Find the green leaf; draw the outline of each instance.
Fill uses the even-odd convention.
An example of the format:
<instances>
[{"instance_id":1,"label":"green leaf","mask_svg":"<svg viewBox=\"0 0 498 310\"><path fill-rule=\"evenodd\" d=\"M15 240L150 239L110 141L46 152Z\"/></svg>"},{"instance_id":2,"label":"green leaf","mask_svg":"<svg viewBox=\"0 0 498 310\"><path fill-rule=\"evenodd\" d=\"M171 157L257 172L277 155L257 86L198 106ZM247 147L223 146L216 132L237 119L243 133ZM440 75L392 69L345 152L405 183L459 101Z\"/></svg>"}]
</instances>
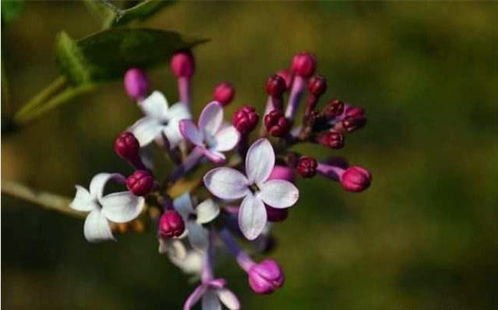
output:
<instances>
[{"instance_id":1,"label":"green leaf","mask_svg":"<svg viewBox=\"0 0 498 310\"><path fill-rule=\"evenodd\" d=\"M183 49L189 49L208 40L194 39L186 39L176 32L148 29L137 29L117 28L100 32L76 42L69 37L66 33L62 32L58 37L56 47L57 61L61 71L68 79L71 84L78 85L89 83L98 83L122 78L126 70L131 67L139 67L145 69L151 68L158 65L165 64L174 52Z\"/></svg>"},{"instance_id":2,"label":"green leaf","mask_svg":"<svg viewBox=\"0 0 498 310\"><path fill-rule=\"evenodd\" d=\"M15 20L24 10L24 4L23 0L2 0L1 3L1 13L2 23L8 24Z\"/></svg>"},{"instance_id":3,"label":"green leaf","mask_svg":"<svg viewBox=\"0 0 498 310\"><path fill-rule=\"evenodd\" d=\"M131 8L122 11L121 16L117 16L114 20L112 24L113 27L118 26L122 26L134 21L142 21L150 17L158 12L163 8L176 2L175 0L146 0Z\"/></svg>"}]
</instances>

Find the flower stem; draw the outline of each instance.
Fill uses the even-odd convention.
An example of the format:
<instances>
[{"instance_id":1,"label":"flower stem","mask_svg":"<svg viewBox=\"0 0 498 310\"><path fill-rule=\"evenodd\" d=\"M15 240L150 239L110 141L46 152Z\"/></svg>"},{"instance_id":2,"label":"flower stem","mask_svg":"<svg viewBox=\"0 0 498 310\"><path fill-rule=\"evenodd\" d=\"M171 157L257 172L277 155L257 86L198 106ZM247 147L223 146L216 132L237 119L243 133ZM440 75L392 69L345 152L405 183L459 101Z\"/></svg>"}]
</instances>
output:
<instances>
[{"instance_id":1,"label":"flower stem","mask_svg":"<svg viewBox=\"0 0 498 310\"><path fill-rule=\"evenodd\" d=\"M182 164L175 169L172 173L170 177L170 181L174 182L183 176L193 168L204 155L203 150L199 147L195 147L188 156Z\"/></svg>"},{"instance_id":2,"label":"flower stem","mask_svg":"<svg viewBox=\"0 0 498 310\"><path fill-rule=\"evenodd\" d=\"M227 229L223 229L219 234L220 238L221 238L229 250L235 257L240 267L247 272L248 272L251 267L255 264L246 252L241 249L235 240L232 235Z\"/></svg>"},{"instance_id":3,"label":"flower stem","mask_svg":"<svg viewBox=\"0 0 498 310\"><path fill-rule=\"evenodd\" d=\"M289 120L293 121L296 115L299 104L304 87L305 82L303 78L299 76L296 76L293 82L291 91L285 115Z\"/></svg>"}]
</instances>

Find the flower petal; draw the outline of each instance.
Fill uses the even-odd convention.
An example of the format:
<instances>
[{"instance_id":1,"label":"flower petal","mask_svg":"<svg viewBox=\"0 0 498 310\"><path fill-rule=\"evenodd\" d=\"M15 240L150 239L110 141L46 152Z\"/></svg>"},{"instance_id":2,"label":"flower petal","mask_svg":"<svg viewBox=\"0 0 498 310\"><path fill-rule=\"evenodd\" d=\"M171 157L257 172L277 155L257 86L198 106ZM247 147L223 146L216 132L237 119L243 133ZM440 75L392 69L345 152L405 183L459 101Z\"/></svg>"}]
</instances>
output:
<instances>
[{"instance_id":1,"label":"flower petal","mask_svg":"<svg viewBox=\"0 0 498 310\"><path fill-rule=\"evenodd\" d=\"M112 179L121 179L121 181L126 182L124 177L120 174L116 173L99 173L93 177L90 183L89 189L90 195L94 198L99 200L103 197L105 185Z\"/></svg>"},{"instance_id":2,"label":"flower petal","mask_svg":"<svg viewBox=\"0 0 498 310\"><path fill-rule=\"evenodd\" d=\"M299 197L299 190L292 183L285 180L280 180L276 179L274 180L270 180L262 184L258 185L260 189L257 195L268 205L275 208L287 208L295 204Z\"/></svg>"},{"instance_id":3,"label":"flower petal","mask_svg":"<svg viewBox=\"0 0 498 310\"><path fill-rule=\"evenodd\" d=\"M187 105L181 102L178 102L170 107L167 117L170 122L174 120L179 121L185 119L190 119L193 117L192 116L189 109Z\"/></svg>"},{"instance_id":4,"label":"flower petal","mask_svg":"<svg viewBox=\"0 0 498 310\"><path fill-rule=\"evenodd\" d=\"M192 220L188 220L186 224L186 227L188 231L188 238L191 244L194 249L203 250L207 249L208 243L208 233L207 229L206 229L196 222Z\"/></svg>"},{"instance_id":5,"label":"flower petal","mask_svg":"<svg viewBox=\"0 0 498 310\"><path fill-rule=\"evenodd\" d=\"M202 310L220 310L222 309L216 293L213 289L208 289L205 293L202 298Z\"/></svg>"},{"instance_id":6,"label":"flower petal","mask_svg":"<svg viewBox=\"0 0 498 310\"><path fill-rule=\"evenodd\" d=\"M167 126L163 127L163 132L166 137L167 138L169 143L170 149L173 149L177 147L184 139L180 131L179 124L179 120L170 120Z\"/></svg>"},{"instance_id":7,"label":"flower petal","mask_svg":"<svg viewBox=\"0 0 498 310\"><path fill-rule=\"evenodd\" d=\"M138 140L141 147L145 146L149 144L157 137L159 137L161 132L164 128L160 121L154 118L150 117L145 117L140 119L131 126L129 130L133 133L137 140Z\"/></svg>"},{"instance_id":8,"label":"flower petal","mask_svg":"<svg viewBox=\"0 0 498 310\"><path fill-rule=\"evenodd\" d=\"M143 209L146 200L142 197L138 197L127 191L115 193L105 196L101 200L102 208L102 212L104 216L108 219L113 222L119 223L123 223L128 222L136 218L140 214Z\"/></svg>"},{"instance_id":9,"label":"flower petal","mask_svg":"<svg viewBox=\"0 0 498 310\"><path fill-rule=\"evenodd\" d=\"M215 164L220 165L225 163L226 159L225 155L224 154L217 151L205 149L204 147L203 153L209 160Z\"/></svg>"},{"instance_id":10,"label":"flower petal","mask_svg":"<svg viewBox=\"0 0 498 310\"><path fill-rule=\"evenodd\" d=\"M246 177L240 172L232 168L220 167L211 170L207 172L203 179L206 187L212 194L222 199L232 200L239 199L250 193L248 186L248 182Z\"/></svg>"},{"instance_id":11,"label":"flower petal","mask_svg":"<svg viewBox=\"0 0 498 310\"><path fill-rule=\"evenodd\" d=\"M188 191L179 196L173 201L173 205L176 211L179 212L182 217L183 217L185 221L191 213L192 214L195 212L192 203L191 197L189 192Z\"/></svg>"},{"instance_id":12,"label":"flower petal","mask_svg":"<svg viewBox=\"0 0 498 310\"><path fill-rule=\"evenodd\" d=\"M269 177L274 167L275 161L275 156L274 151L270 143L267 139L262 138L253 143L249 149L246 158L245 162L246 174L250 183L260 183L266 181Z\"/></svg>"},{"instance_id":13,"label":"flower petal","mask_svg":"<svg viewBox=\"0 0 498 310\"><path fill-rule=\"evenodd\" d=\"M100 209L95 209L89 213L84 223L84 235L87 241L92 242L99 242L109 240L115 240L111 231L109 224L107 220L101 212Z\"/></svg>"},{"instance_id":14,"label":"flower petal","mask_svg":"<svg viewBox=\"0 0 498 310\"><path fill-rule=\"evenodd\" d=\"M200 203L196 208L197 219L197 223L202 224L204 224L210 222L218 216L220 212L220 209L217 203L216 203L211 199L207 199Z\"/></svg>"},{"instance_id":15,"label":"flower petal","mask_svg":"<svg viewBox=\"0 0 498 310\"><path fill-rule=\"evenodd\" d=\"M203 139L204 137L202 131L199 130L192 120L189 120L185 119L180 121L179 125L179 129L183 137L193 143L194 145L199 146L204 146Z\"/></svg>"},{"instance_id":16,"label":"flower petal","mask_svg":"<svg viewBox=\"0 0 498 310\"><path fill-rule=\"evenodd\" d=\"M140 107L146 116L160 120L166 120L168 112L168 103L165 97L160 91L155 91L151 94L139 104Z\"/></svg>"},{"instance_id":17,"label":"flower petal","mask_svg":"<svg viewBox=\"0 0 498 310\"><path fill-rule=\"evenodd\" d=\"M232 149L236 146L240 139L240 135L236 128L232 126L224 128L219 131L215 134L214 139L215 143L210 148L220 152L228 151Z\"/></svg>"},{"instance_id":18,"label":"flower petal","mask_svg":"<svg viewBox=\"0 0 498 310\"><path fill-rule=\"evenodd\" d=\"M213 136L217 133L221 126L223 121L223 109L221 105L217 102L213 101L205 106L200 115L198 124L199 129L205 132L208 136Z\"/></svg>"},{"instance_id":19,"label":"flower petal","mask_svg":"<svg viewBox=\"0 0 498 310\"><path fill-rule=\"evenodd\" d=\"M218 289L217 288L216 293L219 299L228 309L232 310L236 310L240 309L240 303L238 299L234 293L228 289L224 288L222 289Z\"/></svg>"},{"instance_id":20,"label":"flower petal","mask_svg":"<svg viewBox=\"0 0 498 310\"><path fill-rule=\"evenodd\" d=\"M190 310L199 300L204 294L206 292L207 288L207 286L205 285L199 285L191 294L187 299L183 307L183 310Z\"/></svg>"},{"instance_id":21,"label":"flower petal","mask_svg":"<svg viewBox=\"0 0 498 310\"><path fill-rule=\"evenodd\" d=\"M76 193L74 198L70 205L71 208L80 211L90 211L94 209L98 208L98 204L96 202L95 198L90 195L89 191L88 191L84 188L82 186L76 185Z\"/></svg>"},{"instance_id":22,"label":"flower petal","mask_svg":"<svg viewBox=\"0 0 498 310\"><path fill-rule=\"evenodd\" d=\"M241 204L239 211L238 218L239 226L242 232L247 239L252 240L256 239L260 234L263 230L267 221L267 215L266 210L262 201L257 197L252 194L248 194L244 199Z\"/></svg>"}]
</instances>

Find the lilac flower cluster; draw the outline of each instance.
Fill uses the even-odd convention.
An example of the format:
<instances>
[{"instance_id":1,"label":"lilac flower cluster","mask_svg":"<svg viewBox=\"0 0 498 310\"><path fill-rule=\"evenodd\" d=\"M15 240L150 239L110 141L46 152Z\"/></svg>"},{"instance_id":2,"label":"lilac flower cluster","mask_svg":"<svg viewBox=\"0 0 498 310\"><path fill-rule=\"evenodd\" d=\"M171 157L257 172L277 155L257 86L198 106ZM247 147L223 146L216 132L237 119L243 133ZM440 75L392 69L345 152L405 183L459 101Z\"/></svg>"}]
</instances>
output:
<instances>
[{"instance_id":1,"label":"lilac flower cluster","mask_svg":"<svg viewBox=\"0 0 498 310\"><path fill-rule=\"evenodd\" d=\"M145 73L137 68L128 69L124 78L125 90L145 115L133 124L115 140L114 151L135 169L129 177L116 173L99 173L91 181L88 190L77 184L75 197L70 206L75 210L89 212L84 224L84 236L90 243L115 239L114 235L134 226L136 231L144 228L136 223L149 223L156 227L160 253L167 255L172 262L185 272L199 279L200 283L185 302L184 309L190 309L201 299L202 309L221 309L222 304L229 309L240 309L240 304L236 296L227 287L227 280L214 277L214 267L216 256L222 246L226 247L247 274L250 288L257 294L269 294L283 286L285 277L280 265L274 259L266 259L258 263L251 259L248 250L242 249L237 242L237 238L247 239L255 251L265 252L272 246L271 223L284 221L288 217L289 208L296 204L300 195L295 183L295 177L310 178L319 175L338 181L346 191L361 192L370 186L371 174L364 168L335 160L320 162L308 155L301 155L291 150L292 146L301 143L313 143L335 149L344 147L345 135L365 126L366 117L363 109L334 99L317 109L319 100L327 89L326 78L316 74L316 59L311 53L299 53L293 59L290 70L282 70L268 78L265 87L268 97L264 113L261 117L254 106L245 105L236 110L228 124L225 120L224 108L235 99L235 88L225 81L214 88L213 101L205 105L197 120L193 120L191 109L191 81L195 71L194 58L190 52L179 52L172 57L171 68L178 82L179 102L171 105L160 91L150 91L150 83ZM175 167L167 176L160 178L148 151L155 144L166 154ZM214 166L202 176L202 180L176 197L170 195L172 187L193 176L203 166ZM105 195L104 188L110 182L121 184L126 190ZM301 101L305 101L302 121L298 122L296 118Z\"/></svg>"}]
</instances>

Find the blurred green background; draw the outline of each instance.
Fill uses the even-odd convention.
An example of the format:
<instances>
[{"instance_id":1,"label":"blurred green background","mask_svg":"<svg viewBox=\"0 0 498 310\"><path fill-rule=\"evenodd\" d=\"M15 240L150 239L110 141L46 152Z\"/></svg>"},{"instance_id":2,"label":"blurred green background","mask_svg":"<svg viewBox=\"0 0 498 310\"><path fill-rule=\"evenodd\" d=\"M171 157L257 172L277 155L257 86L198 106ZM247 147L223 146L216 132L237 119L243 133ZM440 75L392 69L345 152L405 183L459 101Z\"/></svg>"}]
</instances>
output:
<instances>
[{"instance_id":1,"label":"blurred green background","mask_svg":"<svg viewBox=\"0 0 498 310\"><path fill-rule=\"evenodd\" d=\"M180 2L153 17L144 25L212 39L194 51L198 61L193 97L197 110L210 99L214 84L227 79L237 87L237 100L229 109L230 116L236 105L253 104L261 111L266 100L262 86L268 74L287 66L293 54L303 50L313 51L319 59L319 72L328 78L329 88L326 97L336 97L365 107L370 121L365 129L348 137L345 150L331 152L314 146L300 149L322 158L332 155L346 156L350 162L370 168L375 178L371 189L361 194L346 193L334 182L318 178L299 182L303 197L285 222L274 227L279 247L270 255L280 261L288 277L285 287L272 296L255 296L247 287L245 274L229 259L216 273L227 278L232 289L238 294L245 309L498 309L498 42L498 3L442 2ZM2 306L6 309L179 309L194 286L165 257L158 255L154 233L121 236L119 242L91 245L84 240L81 220L68 218L7 197L2 197ZM120 82L105 85L96 92L78 98L17 133L2 136L2 179L18 180L37 188L72 196L75 184L87 185L93 174L104 171L130 173L130 169L112 153L114 137L141 115L124 93ZM2 31L2 49L10 90L9 102L3 102L3 114L19 106L57 76L52 49L56 33L63 29L76 39L100 29L80 1L27 1L22 16ZM176 101L175 82L166 66L150 73L154 86Z\"/></svg>"}]
</instances>

